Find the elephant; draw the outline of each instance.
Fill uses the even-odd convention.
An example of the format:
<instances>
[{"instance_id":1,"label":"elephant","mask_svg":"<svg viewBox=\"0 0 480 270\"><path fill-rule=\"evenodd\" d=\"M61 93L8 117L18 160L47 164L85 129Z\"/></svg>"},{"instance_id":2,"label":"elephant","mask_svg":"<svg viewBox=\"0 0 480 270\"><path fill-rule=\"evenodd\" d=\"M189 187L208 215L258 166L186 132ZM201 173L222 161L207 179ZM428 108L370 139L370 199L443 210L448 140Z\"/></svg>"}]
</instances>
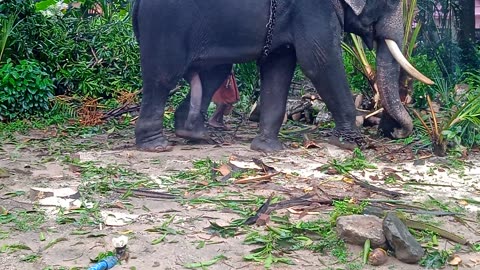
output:
<instances>
[{"instance_id":1,"label":"elephant","mask_svg":"<svg viewBox=\"0 0 480 270\"><path fill-rule=\"evenodd\" d=\"M163 114L169 91L183 78L190 82L191 92L175 111L175 135L190 139L208 139L208 131L204 123L204 114L213 94L230 73L233 63L256 61L260 71L261 89L260 93L261 107L259 133L250 144L252 149L265 152L282 150L283 146L278 137L285 111L289 87L297 64L311 81L331 112L336 126L331 134L337 142L359 145L363 144L363 136L355 124L356 110L350 92L342 60L341 41L343 31L354 33L362 37L369 48L377 47L377 82L385 112L379 127L384 134L396 138L408 137L413 129L412 120L400 100L399 93L400 65L414 77L426 83L433 83L409 64L400 51L403 38L402 4L400 0L288 0L135 0L132 14L134 31L139 44L143 83L143 94L140 113L135 129L136 146L143 151L169 151L171 147L163 132Z\"/></svg>"}]
</instances>

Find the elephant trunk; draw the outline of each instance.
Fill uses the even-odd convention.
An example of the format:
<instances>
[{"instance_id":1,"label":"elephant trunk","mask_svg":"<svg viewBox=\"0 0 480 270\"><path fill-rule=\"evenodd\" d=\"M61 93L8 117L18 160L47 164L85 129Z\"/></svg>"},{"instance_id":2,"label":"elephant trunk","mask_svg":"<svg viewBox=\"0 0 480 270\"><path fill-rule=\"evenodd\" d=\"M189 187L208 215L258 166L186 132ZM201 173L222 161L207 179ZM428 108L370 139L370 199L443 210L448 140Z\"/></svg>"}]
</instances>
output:
<instances>
[{"instance_id":1,"label":"elephant trunk","mask_svg":"<svg viewBox=\"0 0 480 270\"><path fill-rule=\"evenodd\" d=\"M402 5L400 1L394 9L392 13L380 19L375 26L375 37L378 45L377 50L377 76L376 78L384 113L378 129L385 135L395 138L404 138L409 136L413 130L413 123L411 118L401 101L399 92L400 88L400 65L410 74L414 77L428 84L432 84L431 80L424 76L409 64L401 52L404 30Z\"/></svg>"},{"instance_id":2,"label":"elephant trunk","mask_svg":"<svg viewBox=\"0 0 480 270\"><path fill-rule=\"evenodd\" d=\"M385 111L379 128L384 135L393 137L394 138L404 138L409 136L413 130L413 121L400 100L399 89L400 66L391 53L384 39L383 41L378 41L377 58L377 84L379 89L382 105Z\"/></svg>"}]
</instances>

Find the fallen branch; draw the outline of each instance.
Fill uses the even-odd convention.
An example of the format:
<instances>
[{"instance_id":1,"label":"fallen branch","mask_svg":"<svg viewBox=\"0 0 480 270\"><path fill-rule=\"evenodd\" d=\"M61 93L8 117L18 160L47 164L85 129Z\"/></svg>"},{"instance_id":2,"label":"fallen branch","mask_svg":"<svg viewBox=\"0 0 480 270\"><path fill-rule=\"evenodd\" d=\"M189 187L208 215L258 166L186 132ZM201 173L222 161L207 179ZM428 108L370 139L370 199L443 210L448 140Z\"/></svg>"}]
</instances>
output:
<instances>
[{"instance_id":1,"label":"fallen branch","mask_svg":"<svg viewBox=\"0 0 480 270\"><path fill-rule=\"evenodd\" d=\"M472 248L473 247L471 243L469 241L462 237L438 227L423 222L407 219L402 219L407 227L414 229L421 230L429 230L433 232L446 239L450 240L454 242L462 245L466 245Z\"/></svg>"},{"instance_id":2,"label":"fallen branch","mask_svg":"<svg viewBox=\"0 0 480 270\"><path fill-rule=\"evenodd\" d=\"M378 193L382 193L391 197L399 197L403 195L402 193L394 191L387 190L379 187L374 186L366 182L361 180L357 177L351 174L352 173L347 173L354 181L357 184L366 189L368 189L374 192Z\"/></svg>"},{"instance_id":3,"label":"fallen branch","mask_svg":"<svg viewBox=\"0 0 480 270\"><path fill-rule=\"evenodd\" d=\"M379 109L365 116L365 119L367 119L382 112L383 112L384 109L382 108Z\"/></svg>"},{"instance_id":4,"label":"fallen branch","mask_svg":"<svg viewBox=\"0 0 480 270\"><path fill-rule=\"evenodd\" d=\"M319 197L318 191L314 193L316 194L308 194L298 197L283 201L270 205L270 207L267 212L268 213L269 213L275 210L283 209L292 207L297 206L309 206L313 204L317 204L326 205L332 206L334 200L344 200L347 198L343 197L323 198ZM314 197L318 197L314 199L313 200Z\"/></svg>"},{"instance_id":5,"label":"fallen branch","mask_svg":"<svg viewBox=\"0 0 480 270\"><path fill-rule=\"evenodd\" d=\"M397 215L408 228L420 230L429 230L448 240L450 240L456 243L469 246L471 249L473 246L469 241L462 237L438 227L429 224L424 222L408 219L406 217ZM366 207L364 213L364 214L368 214L377 216L383 218L387 212L380 208L374 207ZM433 213L436 211L431 211L429 212ZM405 212L404 209L400 211ZM426 214L421 212L420 212L420 214Z\"/></svg>"},{"instance_id":6,"label":"fallen branch","mask_svg":"<svg viewBox=\"0 0 480 270\"><path fill-rule=\"evenodd\" d=\"M367 214L372 214L381 217L388 211L400 211L406 213L416 214L421 215L428 215L441 217L444 216L457 216L461 214L459 213L442 211L440 210L426 210L410 209L411 206L406 204L405 202L398 201L398 202L386 200L374 200L366 199L361 201L373 203L385 203L396 204L400 206L410 207L408 208L399 208L375 206L369 206L365 208L364 213ZM411 207L414 208L416 207Z\"/></svg>"},{"instance_id":7,"label":"fallen branch","mask_svg":"<svg viewBox=\"0 0 480 270\"><path fill-rule=\"evenodd\" d=\"M140 110L140 104L133 104L130 102L125 102L123 105L117 108L111 110L107 112L102 116L102 120L109 120L107 119L118 117L126 113L137 112L141 111ZM180 85L178 85L173 89L169 92L169 96L171 96L182 89ZM143 89L139 91L134 93L138 94L142 92Z\"/></svg>"},{"instance_id":8,"label":"fallen branch","mask_svg":"<svg viewBox=\"0 0 480 270\"><path fill-rule=\"evenodd\" d=\"M175 199L178 197L174 195L169 193L144 189L132 189L118 188L113 191L115 191L119 193L130 193L135 196L140 197L144 197L160 199Z\"/></svg>"},{"instance_id":9,"label":"fallen branch","mask_svg":"<svg viewBox=\"0 0 480 270\"><path fill-rule=\"evenodd\" d=\"M102 116L102 120L109 120L107 119L118 117L126 113L135 112L140 110L140 106L139 105L129 104L125 104L120 107L113 109L109 111Z\"/></svg>"},{"instance_id":10,"label":"fallen branch","mask_svg":"<svg viewBox=\"0 0 480 270\"><path fill-rule=\"evenodd\" d=\"M266 213L270 205L271 200L273 197L274 193L272 193L266 201L258 210L255 215L248 218L244 223L246 225L252 225L256 223L259 218L262 214L268 214Z\"/></svg>"},{"instance_id":11,"label":"fallen branch","mask_svg":"<svg viewBox=\"0 0 480 270\"><path fill-rule=\"evenodd\" d=\"M281 173L280 172L276 172L276 173L264 175L263 176L251 177L240 179L234 181L235 184L245 184L258 182L264 180L268 180L277 175Z\"/></svg>"}]
</instances>

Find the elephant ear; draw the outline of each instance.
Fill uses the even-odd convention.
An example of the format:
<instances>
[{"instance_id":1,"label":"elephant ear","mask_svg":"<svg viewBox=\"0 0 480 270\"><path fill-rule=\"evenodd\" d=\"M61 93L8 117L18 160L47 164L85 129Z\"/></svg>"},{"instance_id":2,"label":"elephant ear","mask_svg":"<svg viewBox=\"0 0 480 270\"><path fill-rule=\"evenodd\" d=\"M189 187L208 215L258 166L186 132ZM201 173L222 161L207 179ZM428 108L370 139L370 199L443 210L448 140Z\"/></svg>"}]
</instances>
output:
<instances>
[{"instance_id":1,"label":"elephant ear","mask_svg":"<svg viewBox=\"0 0 480 270\"><path fill-rule=\"evenodd\" d=\"M348 6L352 7L351 8L357 16L361 14L366 4L366 1L368 0L344 0Z\"/></svg>"}]
</instances>

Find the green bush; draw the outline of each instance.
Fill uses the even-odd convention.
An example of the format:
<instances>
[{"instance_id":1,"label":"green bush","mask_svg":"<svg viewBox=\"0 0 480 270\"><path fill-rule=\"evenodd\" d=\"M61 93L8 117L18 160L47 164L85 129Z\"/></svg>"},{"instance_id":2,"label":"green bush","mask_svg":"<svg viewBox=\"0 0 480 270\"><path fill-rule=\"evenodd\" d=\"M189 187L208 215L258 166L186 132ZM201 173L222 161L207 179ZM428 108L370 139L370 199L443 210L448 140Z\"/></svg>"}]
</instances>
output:
<instances>
[{"instance_id":1,"label":"green bush","mask_svg":"<svg viewBox=\"0 0 480 270\"><path fill-rule=\"evenodd\" d=\"M36 112L49 109L49 100L53 95L54 86L52 80L38 61L30 60L21 60L18 64L14 64L9 60L0 69L0 121L11 120L21 116L25 116L33 114Z\"/></svg>"},{"instance_id":2,"label":"green bush","mask_svg":"<svg viewBox=\"0 0 480 270\"><path fill-rule=\"evenodd\" d=\"M358 69L355 65L356 63L352 56L345 53L343 55L343 60L348 82L351 90L355 93L361 93L367 96L370 96L374 93L369 85L368 81L362 73ZM375 58L371 52L367 52L367 56L370 63L373 63L373 68L375 65Z\"/></svg>"},{"instance_id":3,"label":"green bush","mask_svg":"<svg viewBox=\"0 0 480 270\"><path fill-rule=\"evenodd\" d=\"M423 54L418 54L411 57L410 61L421 73L432 79L436 81L440 78L442 74L435 60L428 60L430 59L427 55ZM433 96L435 91L432 87L417 80L414 80L413 87L413 91L411 94L415 104L415 107L420 108L427 108L427 102L426 95Z\"/></svg>"},{"instance_id":4,"label":"green bush","mask_svg":"<svg viewBox=\"0 0 480 270\"><path fill-rule=\"evenodd\" d=\"M97 16L84 18L73 12L67 12L61 16L57 15L45 16L40 11L25 17L17 26L16 31L12 34L9 54L15 62L25 58L30 59L35 59L44 63L55 84L57 94L74 95L88 97L103 97L108 98L114 96L116 91L134 91L141 88L141 83L138 46L133 34L131 22L128 13L116 13L107 19Z\"/></svg>"},{"instance_id":5,"label":"green bush","mask_svg":"<svg viewBox=\"0 0 480 270\"><path fill-rule=\"evenodd\" d=\"M259 74L256 62L249 62L247 63L236 64L234 67L235 74L238 86L240 93L240 100L235 107L241 111L247 112L250 110L250 106L256 101L259 95L259 91L256 90L259 88Z\"/></svg>"}]
</instances>

